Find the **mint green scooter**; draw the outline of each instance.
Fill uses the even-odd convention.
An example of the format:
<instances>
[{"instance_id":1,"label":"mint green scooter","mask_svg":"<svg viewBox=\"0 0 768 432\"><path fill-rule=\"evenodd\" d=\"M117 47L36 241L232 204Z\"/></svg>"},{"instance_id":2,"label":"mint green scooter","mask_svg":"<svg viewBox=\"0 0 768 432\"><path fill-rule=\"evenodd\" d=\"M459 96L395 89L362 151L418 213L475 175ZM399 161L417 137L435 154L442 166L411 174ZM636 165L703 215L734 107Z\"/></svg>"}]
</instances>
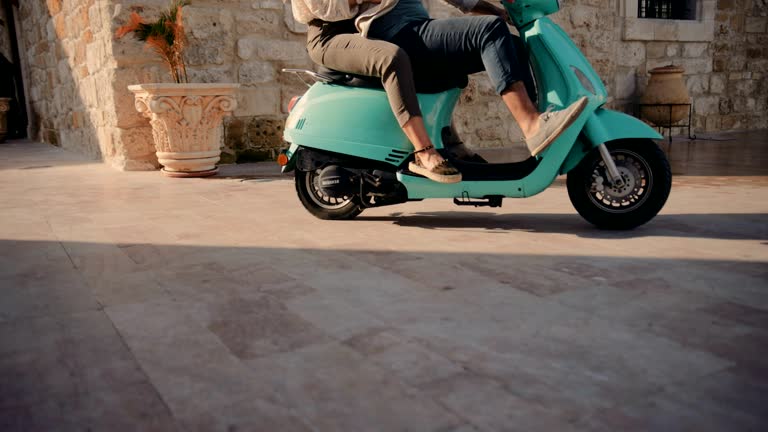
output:
<instances>
[{"instance_id":1,"label":"mint green scooter","mask_svg":"<svg viewBox=\"0 0 768 432\"><path fill-rule=\"evenodd\" d=\"M291 100L283 138L291 145L277 157L285 172L295 171L295 187L300 200L310 213L321 219L352 219L368 208L432 198L452 198L457 205L500 207L504 197L521 198L533 196L548 188L559 174L567 174L567 188L571 202L582 217L598 227L606 229L630 229L648 222L661 210L671 191L671 171L666 157L654 141L662 138L655 130L634 117L603 108L608 94L599 77L565 32L546 16L559 10L559 0L516 0L512 3L503 2L527 49L536 85L538 105L541 111L551 105L561 109L582 96L588 96L588 106L574 123L543 152L522 162L497 164L463 160L451 157L451 146L458 141L451 127L452 115L461 91L461 83L449 83L446 88L418 94L428 132L435 146L462 172L463 181L452 184L438 183L408 171L408 162L413 160L412 147L393 115L379 80L328 71L324 73L295 69L283 70L312 78L308 92Z\"/></svg>"}]
</instances>

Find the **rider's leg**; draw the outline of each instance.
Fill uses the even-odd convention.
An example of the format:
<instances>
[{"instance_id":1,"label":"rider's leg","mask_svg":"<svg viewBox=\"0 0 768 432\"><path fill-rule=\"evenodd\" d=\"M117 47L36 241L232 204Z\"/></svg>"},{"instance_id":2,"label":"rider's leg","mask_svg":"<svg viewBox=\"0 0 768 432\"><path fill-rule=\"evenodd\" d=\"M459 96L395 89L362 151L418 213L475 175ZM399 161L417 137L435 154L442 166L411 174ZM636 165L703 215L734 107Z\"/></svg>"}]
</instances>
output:
<instances>
[{"instance_id":1,"label":"rider's leg","mask_svg":"<svg viewBox=\"0 0 768 432\"><path fill-rule=\"evenodd\" d=\"M517 59L513 37L506 24L501 18L484 16L451 18L427 21L416 26L413 30L419 37L419 48L430 52L433 58L445 59L449 64L465 66L468 73L486 70L496 90L523 131L529 148L534 155L546 148L578 115L586 104L586 99L582 98L561 111L540 114L531 100L521 80L525 77L527 64L522 66Z\"/></svg>"},{"instance_id":2,"label":"rider's leg","mask_svg":"<svg viewBox=\"0 0 768 432\"><path fill-rule=\"evenodd\" d=\"M426 130L419 106L409 57L401 48L389 42L367 39L357 34L334 32L334 24L320 27L311 26L308 35L308 51L312 60L333 69L360 75L381 77L390 105L399 124L418 153L417 157L422 167L428 170L438 169L440 175L434 177L439 181L446 181L446 176L457 182L460 178L458 171L445 163L443 158L435 149Z\"/></svg>"}]
</instances>

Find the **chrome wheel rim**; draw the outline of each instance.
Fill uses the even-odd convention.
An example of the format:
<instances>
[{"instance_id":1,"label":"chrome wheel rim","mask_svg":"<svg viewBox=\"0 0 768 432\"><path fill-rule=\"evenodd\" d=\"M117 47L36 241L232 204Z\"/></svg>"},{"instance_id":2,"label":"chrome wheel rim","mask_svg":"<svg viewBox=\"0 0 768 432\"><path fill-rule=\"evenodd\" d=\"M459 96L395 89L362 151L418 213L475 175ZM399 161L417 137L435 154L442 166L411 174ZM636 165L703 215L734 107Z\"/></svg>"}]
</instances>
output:
<instances>
[{"instance_id":1,"label":"chrome wheel rim","mask_svg":"<svg viewBox=\"0 0 768 432\"><path fill-rule=\"evenodd\" d=\"M653 185L653 174L646 160L636 153L631 151L622 149L610 152L624 183L621 187L610 183L605 163L601 157L595 165L587 185L587 193L593 203L605 211L612 213L624 213L632 211L643 204L647 200Z\"/></svg>"},{"instance_id":2,"label":"chrome wheel rim","mask_svg":"<svg viewBox=\"0 0 768 432\"><path fill-rule=\"evenodd\" d=\"M340 198L331 197L325 194L320 187L319 182L319 176L317 171L307 172L305 179L306 188L309 193L310 198L315 204L324 209L331 210L336 210L342 208L351 202L352 198L353 197L347 196Z\"/></svg>"}]
</instances>

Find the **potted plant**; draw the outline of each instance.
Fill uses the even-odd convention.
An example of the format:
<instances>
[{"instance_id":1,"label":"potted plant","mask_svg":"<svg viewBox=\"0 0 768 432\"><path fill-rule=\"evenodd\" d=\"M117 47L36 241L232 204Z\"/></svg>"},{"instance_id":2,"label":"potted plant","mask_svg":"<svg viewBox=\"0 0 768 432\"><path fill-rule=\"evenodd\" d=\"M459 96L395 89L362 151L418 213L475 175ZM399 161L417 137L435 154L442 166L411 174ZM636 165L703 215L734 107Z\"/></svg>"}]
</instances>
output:
<instances>
[{"instance_id":1,"label":"potted plant","mask_svg":"<svg viewBox=\"0 0 768 432\"><path fill-rule=\"evenodd\" d=\"M158 160L163 167L164 174L173 177L204 177L216 174L221 152L221 129L223 116L231 115L237 105L235 93L240 84L191 84L187 82L186 66L184 60L184 50L187 42L182 17L182 8L189 4L189 0L172 0L170 7L154 21L148 22L136 12L131 13L128 23L116 30L116 37L121 38L130 33L156 52L167 65L174 83L160 83L132 85L127 88L134 93L136 109L144 116L150 119Z\"/></svg>"}]
</instances>

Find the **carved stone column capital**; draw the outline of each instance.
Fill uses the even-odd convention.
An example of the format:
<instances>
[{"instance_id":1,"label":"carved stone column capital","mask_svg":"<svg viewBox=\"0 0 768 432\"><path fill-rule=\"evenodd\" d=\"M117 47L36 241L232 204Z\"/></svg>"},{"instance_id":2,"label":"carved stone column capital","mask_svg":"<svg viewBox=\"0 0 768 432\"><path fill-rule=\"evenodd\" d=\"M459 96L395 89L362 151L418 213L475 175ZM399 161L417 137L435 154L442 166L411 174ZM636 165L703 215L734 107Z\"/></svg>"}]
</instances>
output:
<instances>
[{"instance_id":1,"label":"carved stone column capital","mask_svg":"<svg viewBox=\"0 0 768 432\"><path fill-rule=\"evenodd\" d=\"M221 140L221 126L223 117L231 115L238 105L234 94L239 84L148 84L128 87L135 95L135 108L145 117L150 118L159 162L163 165L165 173L215 173L215 165L220 158Z\"/></svg>"}]
</instances>

